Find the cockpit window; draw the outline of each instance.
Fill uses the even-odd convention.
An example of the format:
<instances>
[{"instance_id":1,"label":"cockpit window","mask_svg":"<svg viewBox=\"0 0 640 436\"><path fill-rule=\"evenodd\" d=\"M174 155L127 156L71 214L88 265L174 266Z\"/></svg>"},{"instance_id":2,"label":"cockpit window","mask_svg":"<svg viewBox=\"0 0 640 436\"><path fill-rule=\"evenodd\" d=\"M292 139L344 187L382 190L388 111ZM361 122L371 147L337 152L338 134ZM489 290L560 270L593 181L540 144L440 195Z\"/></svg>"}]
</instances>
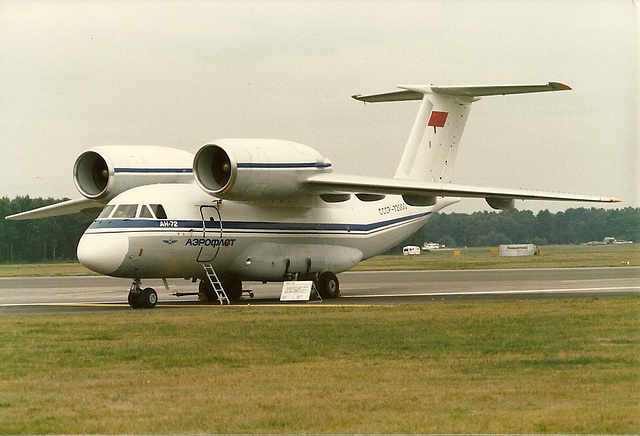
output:
<instances>
[{"instance_id":1,"label":"cockpit window","mask_svg":"<svg viewBox=\"0 0 640 436\"><path fill-rule=\"evenodd\" d=\"M100 219L106 218L110 215L113 210L115 206L113 205L107 205L103 210L98 217Z\"/></svg>"},{"instance_id":2,"label":"cockpit window","mask_svg":"<svg viewBox=\"0 0 640 436\"><path fill-rule=\"evenodd\" d=\"M153 216L151 212L147 206L146 205L142 205L140 213L140 218L153 218Z\"/></svg>"},{"instance_id":3,"label":"cockpit window","mask_svg":"<svg viewBox=\"0 0 640 436\"><path fill-rule=\"evenodd\" d=\"M155 213L157 219L167 219L167 216L165 211L162 205L158 204L151 204L150 206L152 211Z\"/></svg>"},{"instance_id":4,"label":"cockpit window","mask_svg":"<svg viewBox=\"0 0 640 436\"><path fill-rule=\"evenodd\" d=\"M119 205L116 209L113 215L113 218L135 218L137 209L138 209L138 204L125 204L123 205Z\"/></svg>"}]
</instances>

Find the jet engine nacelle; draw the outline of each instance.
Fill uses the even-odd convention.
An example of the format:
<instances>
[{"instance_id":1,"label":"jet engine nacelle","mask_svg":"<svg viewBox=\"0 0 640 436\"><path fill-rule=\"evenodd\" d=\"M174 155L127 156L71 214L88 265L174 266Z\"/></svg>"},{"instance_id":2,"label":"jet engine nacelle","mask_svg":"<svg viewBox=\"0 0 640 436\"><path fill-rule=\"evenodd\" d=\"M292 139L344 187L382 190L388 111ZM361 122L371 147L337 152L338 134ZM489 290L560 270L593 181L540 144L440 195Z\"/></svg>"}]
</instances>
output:
<instances>
[{"instance_id":1,"label":"jet engine nacelle","mask_svg":"<svg viewBox=\"0 0 640 436\"><path fill-rule=\"evenodd\" d=\"M222 139L203 146L196 154L193 164L194 175L197 182L204 191L219 198L238 200L270 200L281 199L301 194L303 182L312 175L331 171L331 163L314 149L302 144L288 141L269 139Z\"/></svg>"},{"instance_id":2,"label":"jet engine nacelle","mask_svg":"<svg viewBox=\"0 0 640 436\"><path fill-rule=\"evenodd\" d=\"M189 183L193 181L192 168L193 155L185 151L166 147L154 146L99 146L84 152L76 160L73 171L74 182L81 194L88 198L105 202L122 192L131 188L143 185L162 183Z\"/></svg>"}]
</instances>

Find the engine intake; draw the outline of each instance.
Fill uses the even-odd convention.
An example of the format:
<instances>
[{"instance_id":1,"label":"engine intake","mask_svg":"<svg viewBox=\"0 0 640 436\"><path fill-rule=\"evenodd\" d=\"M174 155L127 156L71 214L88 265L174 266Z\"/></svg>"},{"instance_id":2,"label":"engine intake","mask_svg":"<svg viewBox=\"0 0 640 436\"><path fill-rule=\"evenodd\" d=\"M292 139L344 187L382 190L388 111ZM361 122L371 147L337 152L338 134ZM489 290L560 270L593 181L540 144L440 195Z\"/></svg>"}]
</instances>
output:
<instances>
[{"instance_id":1,"label":"engine intake","mask_svg":"<svg viewBox=\"0 0 640 436\"><path fill-rule=\"evenodd\" d=\"M331 163L315 150L305 145L289 141L266 139L223 139L203 146L196 154L193 164L194 175L197 182L204 191L213 196L220 198L238 200L268 200L281 199L298 195L303 189L302 185L309 176L331 170Z\"/></svg>"},{"instance_id":2,"label":"engine intake","mask_svg":"<svg viewBox=\"0 0 640 436\"><path fill-rule=\"evenodd\" d=\"M238 170L236 160L232 164L231 157L224 149L217 145L209 145L202 148L196 155L194 162L194 172L196 179L204 190L212 194L222 194L232 187Z\"/></svg>"},{"instance_id":3,"label":"engine intake","mask_svg":"<svg viewBox=\"0 0 640 436\"><path fill-rule=\"evenodd\" d=\"M181 150L166 147L152 146L99 146L80 154L75 163L73 173L74 183L81 194L88 198L96 200L107 201L125 190L142 185L160 183L189 183L193 180L192 175L191 163L193 158L192 154Z\"/></svg>"},{"instance_id":4,"label":"engine intake","mask_svg":"<svg viewBox=\"0 0 640 436\"><path fill-rule=\"evenodd\" d=\"M80 156L76 161L74 169L74 180L78 189L85 197L92 198L98 198L107 191L107 187L110 179L110 174L109 167L105 159L99 153L92 151L87 151Z\"/></svg>"}]
</instances>

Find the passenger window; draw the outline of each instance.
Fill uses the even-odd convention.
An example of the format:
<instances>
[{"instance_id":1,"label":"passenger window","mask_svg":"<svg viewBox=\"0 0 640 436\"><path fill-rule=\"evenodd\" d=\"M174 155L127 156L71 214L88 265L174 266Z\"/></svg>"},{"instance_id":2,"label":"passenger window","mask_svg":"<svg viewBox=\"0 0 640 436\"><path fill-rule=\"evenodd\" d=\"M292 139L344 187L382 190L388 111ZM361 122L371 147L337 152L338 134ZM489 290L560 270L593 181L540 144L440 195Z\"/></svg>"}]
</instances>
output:
<instances>
[{"instance_id":1,"label":"passenger window","mask_svg":"<svg viewBox=\"0 0 640 436\"><path fill-rule=\"evenodd\" d=\"M155 214L157 219L167 219L167 216L165 211L162 205L158 204L151 204L150 206L152 210Z\"/></svg>"},{"instance_id":2,"label":"passenger window","mask_svg":"<svg viewBox=\"0 0 640 436\"><path fill-rule=\"evenodd\" d=\"M128 204L130 205L119 205L116 209L114 213L113 218L135 218L137 209L138 209L138 205L132 204L134 205Z\"/></svg>"},{"instance_id":3,"label":"passenger window","mask_svg":"<svg viewBox=\"0 0 640 436\"><path fill-rule=\"evenodd\" d=\"M113 210L115 206L113 205L107 205L103 210L98 217L98 219L102 219L106 218L110 215Z\"/></svg>"},{"instance_id":4,"label":"passenger window","mask_svg":"<svg viewBox=\"0 0 640 436\"><path fill-rule=\"evenodd\" d=\"M143 218L153 218L153 216L151 212L147 206L145 205L144 204L141 208L140 217Z\"/></svg>"}]
</instances>

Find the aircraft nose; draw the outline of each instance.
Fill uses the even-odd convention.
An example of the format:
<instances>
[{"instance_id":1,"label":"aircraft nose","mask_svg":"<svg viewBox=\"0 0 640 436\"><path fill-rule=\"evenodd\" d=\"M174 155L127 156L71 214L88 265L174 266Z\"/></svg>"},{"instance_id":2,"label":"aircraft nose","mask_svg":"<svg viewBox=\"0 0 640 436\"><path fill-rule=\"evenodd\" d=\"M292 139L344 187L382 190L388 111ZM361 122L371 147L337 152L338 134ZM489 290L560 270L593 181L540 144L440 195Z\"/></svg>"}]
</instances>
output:
<instances>
[{"instance_id":1,"label":"aircraft nose","mask_svg":"<svg viewBox=\"0 0 640 436\"><path fill-rule=\"evenodd\" d=\"M78 243L77 254L78 260L86 267L101 274L110 275L120 268L126 256L128 249L128 239L125 235L109 234L84 234Z\"/></svg>"}]
</instances>

